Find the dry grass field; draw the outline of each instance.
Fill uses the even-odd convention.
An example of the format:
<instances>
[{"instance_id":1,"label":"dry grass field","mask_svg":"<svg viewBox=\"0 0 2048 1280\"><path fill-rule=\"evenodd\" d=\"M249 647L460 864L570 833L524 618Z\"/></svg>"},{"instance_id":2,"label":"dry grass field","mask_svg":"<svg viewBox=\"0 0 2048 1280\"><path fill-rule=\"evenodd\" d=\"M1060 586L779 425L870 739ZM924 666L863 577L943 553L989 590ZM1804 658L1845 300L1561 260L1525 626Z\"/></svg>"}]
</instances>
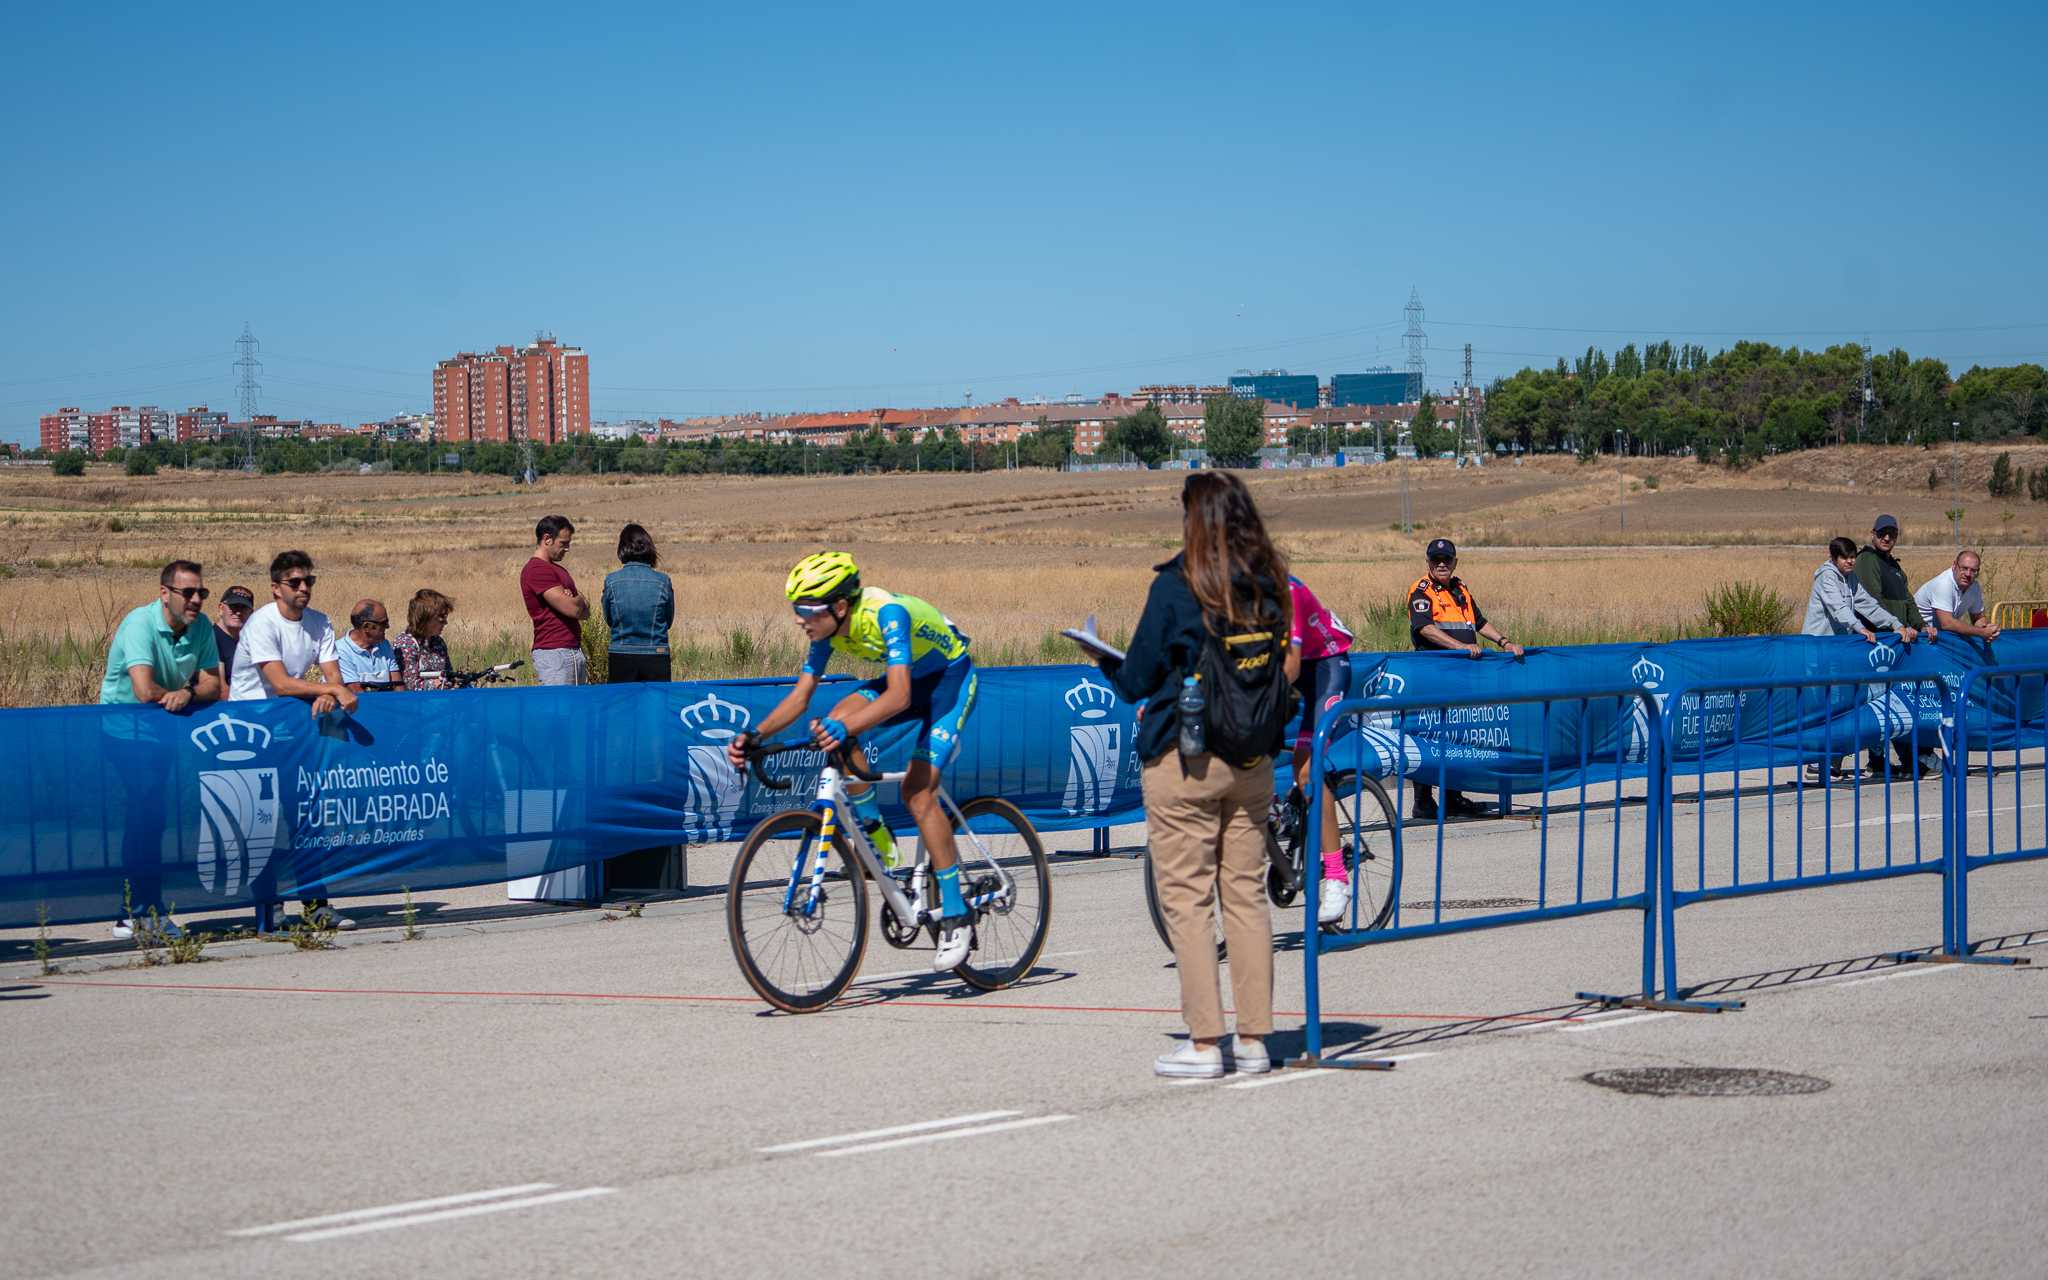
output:
<instances>
[{"instance_id":1,"label":"dry grass field","mask_svg":"<svg viewBox=\"0 0 2048 1280\"><path fill-rule=\"evenodd\" d=\"M243 581L267 599L267 559L285 546L307 549L320 567L314 606L340 617L360 595L378 595L398 617L414 588L433 585L459 602L447 636L460 666L523 655L530 632L515 586L537 516L560 511L579 527L567 568L593 593L609 568L618 526L632 519L650 528L679 591L678 676L784 675L795 666L797 634L779 595L783 574L797 555L828 545L853 550L871 582L931 598L963 626L984 663L1066 661L1073 651L1054 633L1095 611L1107 632L1126 632L1142 603L1151 567L1178 545L1178 473L999 473L835 478L548 478L532 490L482 477L165 475L131 480L105 468L71 480L20 467L0 473L0 518L8 535L0 565L0 705L90 700L114 620L154 594L156 569L174 555L203 561L213 590ZM1897 514L1907 531L1900 553L1917 582L1948 563L1948 452L1869 447L1796 455L1734 473L1681 458L1589 464L1554 457L1461 471L1442 461L1409 465L1415 533L1400 534L1402 465L1247 474L1264 513L1303 577L1374 645L1405 643L1399 597L1422 570L1420 548L1432 536L1454 537L1480 604L1519 640L1558 643L1697 635L1708 590L1736 579L1763 583L1800 609L1828 536L1861 535L1879 509ZM1988 498L1985 485L1997 449L1965 449L1961 466L1965 538L1987 545L1988 597L2015 598L2048 592L2048 504ZM2045 447L2013 450L2016 466L2048 466Z\"/></svg>"}]
</instances>

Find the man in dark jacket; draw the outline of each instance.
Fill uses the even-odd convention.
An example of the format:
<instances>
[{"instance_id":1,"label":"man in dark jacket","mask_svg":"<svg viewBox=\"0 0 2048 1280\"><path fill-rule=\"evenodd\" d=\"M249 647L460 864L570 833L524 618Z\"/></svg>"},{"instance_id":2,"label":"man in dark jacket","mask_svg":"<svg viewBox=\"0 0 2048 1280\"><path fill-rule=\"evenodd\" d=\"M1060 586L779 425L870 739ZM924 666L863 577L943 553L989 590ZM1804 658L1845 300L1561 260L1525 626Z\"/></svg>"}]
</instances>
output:
<instances>
[{"instance_id":1,"label":"man in dark jacket","mask_svg":"<svg viewBox=\"0 0 2048 1280\"><path fill-rule=\"evenodd\" d=\"M1900 534L1899 523L1891 514L1880 514L1873 523L1870 543L1861 549L1856 560L1856 577L1863 587L1894 617L1907 628L1920 632L1925 639L1934 640L1936 633L1932 621L1924 616L1915 602L1907 574L1893 553ZM1910 747L1902 742L1894 745L1900 771L1908 776L1916 776L1916 762L1909 759ZM1881 751L1868 752L1866 762L1870 773L1883 775L1884 767Z\"/></svg>"}]
</instances>

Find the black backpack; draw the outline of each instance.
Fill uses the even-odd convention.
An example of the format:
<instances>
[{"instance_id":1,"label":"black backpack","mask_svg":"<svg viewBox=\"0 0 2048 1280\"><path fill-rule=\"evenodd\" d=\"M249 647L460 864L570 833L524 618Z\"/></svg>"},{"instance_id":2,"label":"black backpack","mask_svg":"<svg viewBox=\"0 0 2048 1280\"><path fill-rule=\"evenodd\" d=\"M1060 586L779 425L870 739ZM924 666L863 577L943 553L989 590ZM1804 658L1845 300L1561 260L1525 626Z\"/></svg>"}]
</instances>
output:
<instances>
[{"instance_id":1,"label":"black backpack","mask_svg":"<svg viewBox=\"0 0 2048 1280\"><path fill-rule=\"evenodd\" d=\"M1205 622L1204 642L1195 666L1206 696L1205 745L1208 752L1241 768L1277 755L1283 746L1285 730L1295 712L1297 695L1284 670L1289 638L1274 601L1267 627L1239 633L1219 635Z\"/></svg>"}]
</instances>

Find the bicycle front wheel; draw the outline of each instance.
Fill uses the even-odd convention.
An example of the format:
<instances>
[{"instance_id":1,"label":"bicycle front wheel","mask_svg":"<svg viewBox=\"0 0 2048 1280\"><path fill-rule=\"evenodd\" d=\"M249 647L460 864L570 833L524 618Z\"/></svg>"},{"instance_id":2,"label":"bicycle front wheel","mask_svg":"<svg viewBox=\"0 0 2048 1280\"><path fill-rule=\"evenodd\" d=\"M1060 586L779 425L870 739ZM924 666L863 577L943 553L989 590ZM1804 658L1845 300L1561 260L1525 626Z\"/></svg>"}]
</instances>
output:
<instances>
[{"instance_id":1,"label":"bicycle front wheel","mask_svg":"<svg viewBox=\"0 0 2048 1280\"><path fill-rule=\"evenodd\" d=\"M828 1006L848 988L863 961L868 926L865 882L841 836L836 835L829 850L824 847L820 815L805 811L787 811L762 820L746 838L732 866L726 906L730 942L740 970L752 989L774 1007L792 1013L812 1012ZM813 874L825 859L822 878Z\"/></svg>"},{"instance_id":2,"label":"bicycle front wheel","mask_svg":"<svg viewBox=\"0 0 2048 1280\"><path fill-rule=\"evenodd\" d=\"M961 891L969 902L994 895L987 904L972 907L976 942L967 960L953 970L964 982L983 991L1009 986L1028 974L1043 948L1050 925L1051 881L1048 860L1036 831L1014 804L995 797L974 798L960 807L966 830L956 822L954 835L961 871ZM1008 892L999 892L1006 879Z\"/></svg>"}]
</instances>

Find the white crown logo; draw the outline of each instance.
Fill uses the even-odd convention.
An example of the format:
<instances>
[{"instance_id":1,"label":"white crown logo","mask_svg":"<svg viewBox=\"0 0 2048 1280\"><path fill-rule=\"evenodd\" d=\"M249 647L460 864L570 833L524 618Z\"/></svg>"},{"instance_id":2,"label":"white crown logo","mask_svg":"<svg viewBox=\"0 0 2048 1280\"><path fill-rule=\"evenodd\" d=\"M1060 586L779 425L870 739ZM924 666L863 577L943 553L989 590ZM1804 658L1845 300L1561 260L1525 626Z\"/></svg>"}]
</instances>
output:
<instances>
[{"instance_id":1,"label":"white crown logo","mask_svg":"<svg viewBox=\"0 0 2048 1280\"><path fill-rule=\"evenodd\" d=\"M1084 678L1065 693L1064 699L1069 708L1077 712L1084 720L1099 720L1108 715L1116 700L1113 690Z\"/></svg>"},{"instance_id":2,"label":"white crown logo","mask_svg":"<svg viewBox=\"0 0 2048 1280\"><path fill-rule=\"evenodd\" d=\"M1650 689L1656 689L1664 679L1666 674L1664 668L1647 657L1642 657L1630 669L1631 678L1638 684Z\"/></svg>"},{"instance_id":3,"label":"white crown logo","mask_svg":"<svg viewBox=\"0 0 2048 1280\"><path fill-rule=\"evenodd\" d=\"M1866 659L1874 671L1890 671L1898 660L1899 653L1896 649L1880 643L1871 647Z\"/></svg>"},{"instance_id":4,"label":"white crown logo","mask_svg":"<svg viewBox=\"0 0 2048 1280\"><path fill-rule=\"evenodd\" d=\"M232 762L248 760L271 744L272 732L260 724L236 719L223 711L216 720L199 725L190 732L189 738L200 751L213 755L221 761Z\"/></svg>"},{"instance_id":5,"label":"white crown logo","mask_svg":"<svg viewBox=\"0 0 2048 1280\"><path fill-rule=\"evenodd\" d=\"M679 717L684 726L698 732L703 738L715 741L730 740L751 725L752 713L742 705L720 698L715 693L680 710Z\"/></svg>"},{"instance_id":6,"label":"white crown logo","mask_svg":"<svg viewBox=\"0 0 2048 1280\"><path fill-rule=\"evenodd\" d=\"M1389 671L1381 671L1375 678L1371 696L1395 696L1405 692L1406 678Z\"/></svg>"}]
</instances>

